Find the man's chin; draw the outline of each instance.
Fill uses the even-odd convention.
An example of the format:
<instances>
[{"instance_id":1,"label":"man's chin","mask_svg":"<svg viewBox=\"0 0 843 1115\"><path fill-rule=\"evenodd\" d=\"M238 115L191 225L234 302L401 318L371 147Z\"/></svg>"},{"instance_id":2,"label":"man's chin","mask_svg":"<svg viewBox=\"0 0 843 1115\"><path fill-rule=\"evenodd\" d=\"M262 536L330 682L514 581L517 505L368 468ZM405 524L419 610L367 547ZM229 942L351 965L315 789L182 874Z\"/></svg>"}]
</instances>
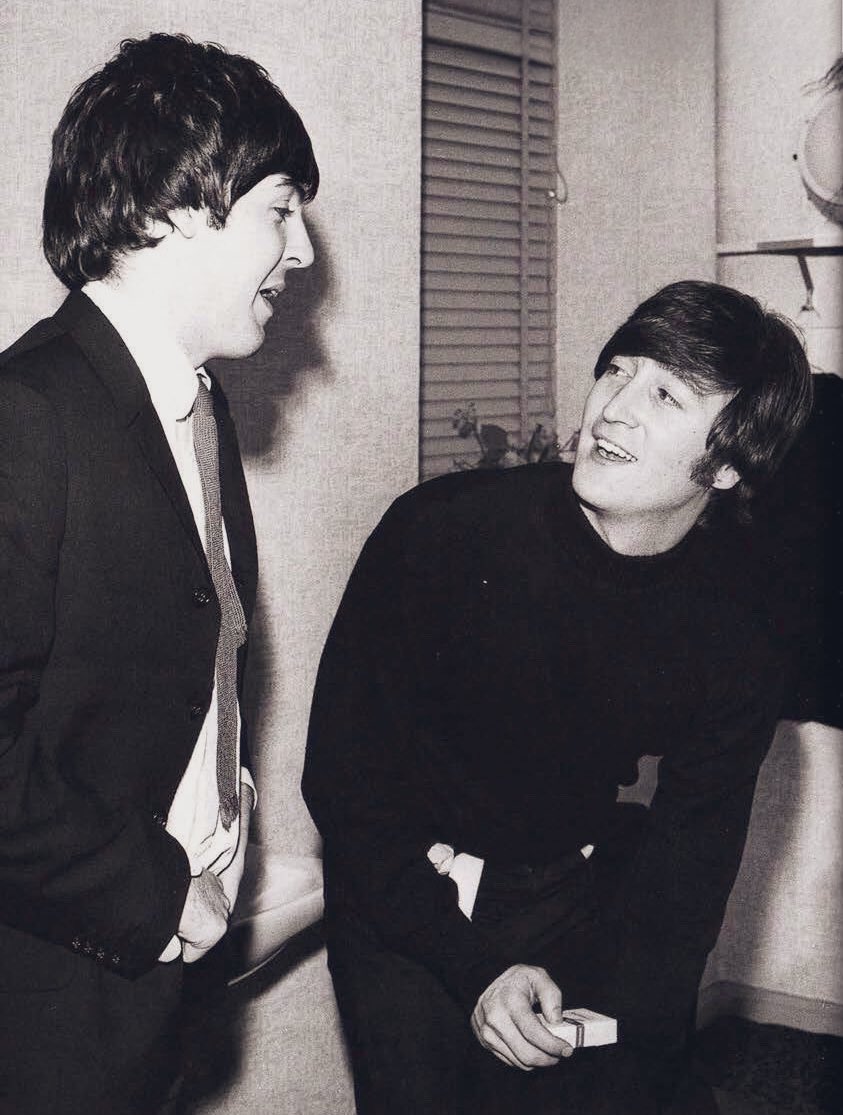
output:
<instances>
[{"instance_id":1,"label":"man's chin","mask_svg":"<svg viewBox=\"0 0 843 1115\"><path fill-rule=\"evenodd\" d=\"M579 454L574 461L571 481L574 492L581 498L585 498L585 493L589 487L588 476L588 464Z\"/></svg>"},{"instance_id":2,"label":"man's chin","mask_svg":"<svg viewBox=\"0 0 843 1115\"><path fill-rule=\"evenodd\" d=\"M575 460L572 476L572 488L580 503L591 508L611 507L617 504L621 495L617 483L617 477L605 471L586 458Z\"/></svg>"},{"instance_id":3,"label":"man's chin","mask_svg":"<svg viewBox=\"0 0 843 1115\"><path fill-rule=\"evenodd\" d=\"M225 345L225 351L217 353L217 358L221 359L232 360L244 359L255 354L262 346L265 340L265 330L263 326L258 325L255 330L248 335L236 338L227 337Z\"/></svg>"}]
</instances>

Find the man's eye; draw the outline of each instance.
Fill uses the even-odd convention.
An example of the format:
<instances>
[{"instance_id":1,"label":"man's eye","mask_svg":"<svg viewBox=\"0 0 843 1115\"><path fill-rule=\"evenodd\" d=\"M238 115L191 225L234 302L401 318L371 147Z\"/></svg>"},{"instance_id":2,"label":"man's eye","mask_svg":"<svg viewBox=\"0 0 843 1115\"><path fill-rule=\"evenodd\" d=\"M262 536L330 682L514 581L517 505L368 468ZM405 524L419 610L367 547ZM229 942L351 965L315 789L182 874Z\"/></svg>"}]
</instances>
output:
<instances>
[{"instance_id":1,"label":"man's eye","mask_svg":"<svg viewBox=\"0 0 843 1115\"><path fill-rule=\"evenodd\" d=\"M677 399L666 389L662 387L657 388L657 393L659 400L669 406L678 407L681 405Z\"/></svg>"},{"instance_id":2,"label":"man's eye","mask_svg":"<svg viewBox=\"0 0 843 1115\"><path fill-rule=\"evenodd\" d=\"M279 217L282 223L286 221L288 217L292 215L292 210L288 207L274 207L276 213Z\"/></svg>"},{"instance_id":3,"label":"man's eye","mask_svg":"<svg viewBox=\"0 0 843 1115\"><path fill-rule=\"evenodd\" d=\"M625 369L614 363L609 363L606 368L606 374L614 376L629 377L630 373Z\"/></svg>"}]
</instances>

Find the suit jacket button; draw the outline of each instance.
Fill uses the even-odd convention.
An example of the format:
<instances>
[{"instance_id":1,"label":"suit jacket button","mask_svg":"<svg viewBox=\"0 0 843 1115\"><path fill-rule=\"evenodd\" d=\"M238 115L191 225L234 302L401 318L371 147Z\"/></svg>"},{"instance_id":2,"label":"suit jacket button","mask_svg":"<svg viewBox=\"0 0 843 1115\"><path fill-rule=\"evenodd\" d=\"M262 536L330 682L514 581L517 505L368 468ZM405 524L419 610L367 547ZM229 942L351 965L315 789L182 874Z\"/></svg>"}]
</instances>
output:
<instances>
[{"instance_id":1,"label":"suit jacket button","mask_svg":"<svg viewBox=\"0 0 843 1115\"><path fill-rule=\"evenodd\" d=\"M113 953L110 959L111 964L115 967L119 966L121 962L121 958L119 954Z\"/></svg>"},{"instance_id":2,"label":"suit jacket button","mask_svg":"<svg viewBox=\"0 0 843 1115\"><path fill-rule=\"evenodd\" d=\"M167 815L159 811L154 811L152 815L152 819L158 824L162 826L166 825Z\"/></svg>"},{"instance_id":3,"label":"suit jacket button","mask_svg":"<svg viewBox=\"0 0 843 1115\"><path fill-rule=\"evenodd\" d=\"M193 601L196 607L205 607L211 600L211 594L207 588L203 587L197 587L193 592Z\"/></svg>"},{"instance_id":4,"label":"suit jacket button","mask_svg":"<svg viewBox=\"0 0 843 1115\"><path fill-rule=\"evenodd\" d=\"M94 952L94 947L90 941L85 941L82 952L87 956L91 956Z\"/></svg>"},{"instance_id":5,"label":"suit jacket button","mask_svg":"<svg viewBox=\"0 0 843 1115\"><path fill-rule=\"evenodd\" d=\"M96 952L96 959L100 962L104 961L106 956L106 952L104 948L99 947Z\"/></svg>"},{"instance_id":6,"label":"suit jacket button","mask_svg":"<svg viewBox=\"0 0 843 1115\"><path fill-rule=\"evenodd\" d=\"M75 936L71 943L71 947L74 951L79 952L82 947L82 943L79 937Z\"/></svg>"},{"instance_id":7,"label":"suit jacket button","mask_svg":"<svg viewBox=\"0 0 843 1115\"><path fill-rule=\"evenodd\" d=\"M191 706L189 712L190 718L193 720L198 719L202 714L204 710L202 705L197 703Z\"/></svg>"}]
</instances>

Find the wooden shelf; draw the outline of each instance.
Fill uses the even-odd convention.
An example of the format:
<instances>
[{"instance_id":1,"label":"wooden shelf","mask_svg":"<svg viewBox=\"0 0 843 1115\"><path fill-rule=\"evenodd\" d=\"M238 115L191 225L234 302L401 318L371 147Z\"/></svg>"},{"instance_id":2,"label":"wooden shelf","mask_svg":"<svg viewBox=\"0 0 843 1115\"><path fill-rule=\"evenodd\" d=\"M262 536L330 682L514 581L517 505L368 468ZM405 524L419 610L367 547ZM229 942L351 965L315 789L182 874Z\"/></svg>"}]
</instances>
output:
<instances>
[{"instance_id":1,"label":"wooden shelf","mask_svg":"<svg viewBox=\"0 0 843 1115\"><path fill-rule=\"evenodd\" d=\"M843 252L843 229L809 236L796 236L773 239L717 244L717 256L761 254L790 254L794 255L825 254L835 254Z\"/></svg>"},{"instance_id":2,"label":"wooden shelf","mask_svg":"<svg viewBox=\"0 0 843 1115\"><path fill-rule=\"evenodd\" d=\"M814 301L815 286L808 263L808 256L834 255L843 254L843 227L829 232L808 236L797 236L774 239L717 244L717 257L771 254L790 256L796 259L805 286L806 298L800 312L811 312L815 310Z\"/></svg>"}]
</instances>

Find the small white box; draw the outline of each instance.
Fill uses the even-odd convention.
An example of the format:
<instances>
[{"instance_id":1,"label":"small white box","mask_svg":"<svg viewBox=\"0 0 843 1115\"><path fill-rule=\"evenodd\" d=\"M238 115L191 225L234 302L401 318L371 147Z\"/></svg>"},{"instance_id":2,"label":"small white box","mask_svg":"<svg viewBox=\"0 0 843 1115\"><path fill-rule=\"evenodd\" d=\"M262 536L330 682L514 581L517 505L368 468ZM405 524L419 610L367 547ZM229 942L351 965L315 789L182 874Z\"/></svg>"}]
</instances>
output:
<instances>
[{"instance_id":1,"label":"small white box","mask_svg":"<svg viewBox=\"0 0 843 1115\"><path fill-rule=\"evenodd\" d=\"M556 1023L549 1023L542 1014L537 1015L541 1022L556 1036L567 1042L575 1048L599 1046L617 1043L617 1023L615 1019L585 1008L571 1008L563 1011L562 1020Z\"/></svg>"}]
</instances>

